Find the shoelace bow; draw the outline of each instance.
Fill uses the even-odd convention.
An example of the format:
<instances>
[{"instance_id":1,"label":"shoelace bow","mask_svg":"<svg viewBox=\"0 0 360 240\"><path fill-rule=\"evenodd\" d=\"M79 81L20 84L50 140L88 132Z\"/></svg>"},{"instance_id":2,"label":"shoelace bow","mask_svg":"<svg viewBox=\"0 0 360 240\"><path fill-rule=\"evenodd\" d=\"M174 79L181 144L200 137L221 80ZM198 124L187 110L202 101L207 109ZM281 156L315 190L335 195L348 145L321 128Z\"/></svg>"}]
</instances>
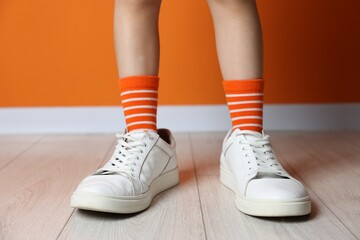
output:
<instances>
[{"instance_id":1,"label":"shoelace bow","mask_svg":"<svg viewBox=\"0 0 360 240\"><path fill-rule=\"evenodd\" d=\"M269 139L269 135L265 135L263 138L259 139L245 140L241 139L240 143L248 145L253 152L254 154L257 166L257 172L268 173L283 174L283 171L276 159L275 155L273 152ZM248 170L256 170L253 166Z\"/></svg>"},{"instance_id":2,"label":"shoelace bow","mask_svg":"<svg viewBox=\"0 0 360 240\"><path fill-rule=\"evenodd\" d=\"M134 176L134 168L138 163L143 152L145 147L147 146L145 142L138 139L132 136L135 132L128 133L122 134L117 133L116 136L118 138L114 153L109 161L106 165L102 170L104 170L108 173L116 173L125 175L130 178ZM145 132L144 134L149 134Z\"/></svg>"}]
</instances>

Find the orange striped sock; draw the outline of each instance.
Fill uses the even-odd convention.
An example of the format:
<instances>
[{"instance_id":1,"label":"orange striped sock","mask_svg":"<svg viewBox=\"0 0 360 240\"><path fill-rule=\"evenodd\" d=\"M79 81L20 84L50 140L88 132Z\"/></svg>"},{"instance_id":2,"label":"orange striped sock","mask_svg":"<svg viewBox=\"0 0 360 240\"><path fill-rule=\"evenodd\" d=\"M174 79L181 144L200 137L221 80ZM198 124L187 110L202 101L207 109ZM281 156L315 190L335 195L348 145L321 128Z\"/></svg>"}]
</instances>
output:
<instances>
[{"instance_id":1,"label":"orange striped sock","mask_svg":"<svg viewBox=\"0 0 360 240\"><path fill-rule=\"evenodd\" d=\"M156 121L157 119L157 104L158 96L159 76L153 76L139 75L137 76L132 76L121 78L119 80L119 86L121 93L121 99L127 128L128 132L141 129L144 130L150 130L157 131Z\"/></svg>"},{"instance_id":2,"label":"orange striped sock","mask_svg":"<svg viewBox=\"0 0 360 240\"><path fill-rule=\"evenodd\" d=\"M263 128L262 129L263 121L263 95L264 81L261 77L260 79L234 80L224 80L223 85L232 122L233 129L238 128L241 130L251 130L256 131L261 133Z\"/></svg>"}]
</instances>

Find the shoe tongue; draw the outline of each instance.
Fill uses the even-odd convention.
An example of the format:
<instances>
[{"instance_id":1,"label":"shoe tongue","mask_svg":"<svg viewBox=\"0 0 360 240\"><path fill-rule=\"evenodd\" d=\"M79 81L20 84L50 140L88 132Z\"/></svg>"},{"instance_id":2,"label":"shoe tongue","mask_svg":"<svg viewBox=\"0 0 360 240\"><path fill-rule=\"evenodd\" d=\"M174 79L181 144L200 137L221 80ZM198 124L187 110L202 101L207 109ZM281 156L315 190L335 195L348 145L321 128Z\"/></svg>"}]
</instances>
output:
<instances>
[{"instance_id":1,"label":"shoe tongue","mask_svg":"<svg viewBox=\"0 0 360 240\"><path fill-rule=\"evenodd\" d=\"M141 140L146 136L145 131L141 130L136 130L129 132L131 133L131 137L132 137L138 140ZM150 132L152 131L147 131Z\"/></svg>"},{"instance_id":2,"label":"shoe tongue","mask_svg":"<svg viewBox=\"0 0 360 240\"><path fill-rule=\"evenodd\" d=\"M249 140L253 140L257 139L262 138L262 135L259 133L255 132L254 134L249 134L245 133L244 135L244 139L245 138Z\"/></svg>"},{"instance_id":3,"label":"shoe tongue","mask_svg":"<svg viewBox=\"0 0 360 240\"><path fill-rule=\"evenodd\" d=\"M261 133L254 131L242 130L236 129L235 132L236 130L238 135L239 134L241 133L241 135L244 139L251 140L255 140L263 137Z\"/></svg>"},{"instance_id":4,"label":"shoe tongue","mask_svg":"<svg viewBox=\"0 0 360 240\"><path fill-rule=\"evenodd\" d=\"M131 133L131 137L132 137L138 140L142 140L145 136L144 132L136 131L132 132Z\"/></svg>"}]
</instances>

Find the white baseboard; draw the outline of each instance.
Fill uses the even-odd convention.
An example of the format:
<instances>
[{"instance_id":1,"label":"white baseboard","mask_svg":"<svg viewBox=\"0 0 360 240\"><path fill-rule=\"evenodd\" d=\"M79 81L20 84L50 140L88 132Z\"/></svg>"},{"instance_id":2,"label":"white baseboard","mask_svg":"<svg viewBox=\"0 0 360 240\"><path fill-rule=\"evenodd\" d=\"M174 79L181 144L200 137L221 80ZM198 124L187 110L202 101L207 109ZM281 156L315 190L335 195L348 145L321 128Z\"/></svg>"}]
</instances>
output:
<instances>
[{"instance_id":1,"label":"white baseboard","mask_svg":"<svg viewBox=\"0 0 360 240\"><path fill-rule=\"evenodd\" d=\"M0 108L0 134L27 133L84 133L117 132L122 130L125 125L121 107L35 107L31 108ZM265 104L264 109L264 130L341 130L360 129L360 103L349 103L345 104ZM231 126L228 110L226 105L195 105L188 106L183 105L179 106L159 106L158 111L158 128L164 127L169 128L176 132L183 131L227 131Z\"/></svg>"}]
</instances>

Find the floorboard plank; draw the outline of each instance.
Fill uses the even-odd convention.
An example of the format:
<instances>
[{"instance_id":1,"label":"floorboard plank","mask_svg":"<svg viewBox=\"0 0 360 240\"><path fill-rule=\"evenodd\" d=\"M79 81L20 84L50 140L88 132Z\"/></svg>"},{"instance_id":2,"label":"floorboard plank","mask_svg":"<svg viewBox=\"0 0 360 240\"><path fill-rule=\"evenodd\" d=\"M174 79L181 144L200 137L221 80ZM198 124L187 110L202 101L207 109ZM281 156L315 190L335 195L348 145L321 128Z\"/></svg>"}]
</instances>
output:
<instances>
[{"instance_id":1,"label":"floorboard plank","mask_svg":"<svg viewBox=\"0 0 360 240\"><path fill-rule=\"evenodd\" d=\"M12 161L31 148L42 136L43 135L0 135L0 170L3 168Z\"/></svg>"},{"instance_id":2,"label":"floorboard plank","mask_svg":"<svg viewBox=\"0 0 360 240\"><path fill-rule=\"evenodd\" d=\"M295 172L301 176L303 180L317 195L326 206L339 218L342 223L346 225L357 238L360 238L360 184L360 152L359 141L354 139L358 139L360 136L348 135L343 132L334 133L314 132L311 133L297 132L291 133L274 133L273 136L274 147L282 161L286 161Z\"/></svg>"},{"instance_id":3,"label":"floorboard plank","mask_svg":"<svg viewBox=\"0 0 360 240\"><path fill-rule=\"evenodd\" d=\"M202 221L201 212L196 181L194 171L188 134L176 134L175 138L177 142L177 149L180 173L180 184L170 189L159 194L154 198L151 206L145 211L135 214L115 214L101 213L86 211L75 211L58 239L204 239L205 235Z\"/></svg>"},{"instance_id":4,"label":"floorboard plank","mask_svg":"<svg viewBox=\"0 0 360 240\"><path fill-rule=\"evenodd\" d=\"M50 135L43 138L35 145L0 171L0 239L55 239L61 231L73 210L69 206L70 195L78 183L84 176L87 173L95 170L106 153L114 141L114 136L106 135Z\"/></svg>"},{"instance_id":5,"label":"floorboard plank","mask_svg":"<svg viewBox=\"0 0 360 240\"><path fill-rule=\"evenodd\" d=\"M219 162L221 150L222 143L227 132L200 132L198 133L191 133L191 139L193 150L193 155L195 160L196 158L195 164L196 172L197 176L208 175L219 175Z\"/></svg>"}]
</instances>

